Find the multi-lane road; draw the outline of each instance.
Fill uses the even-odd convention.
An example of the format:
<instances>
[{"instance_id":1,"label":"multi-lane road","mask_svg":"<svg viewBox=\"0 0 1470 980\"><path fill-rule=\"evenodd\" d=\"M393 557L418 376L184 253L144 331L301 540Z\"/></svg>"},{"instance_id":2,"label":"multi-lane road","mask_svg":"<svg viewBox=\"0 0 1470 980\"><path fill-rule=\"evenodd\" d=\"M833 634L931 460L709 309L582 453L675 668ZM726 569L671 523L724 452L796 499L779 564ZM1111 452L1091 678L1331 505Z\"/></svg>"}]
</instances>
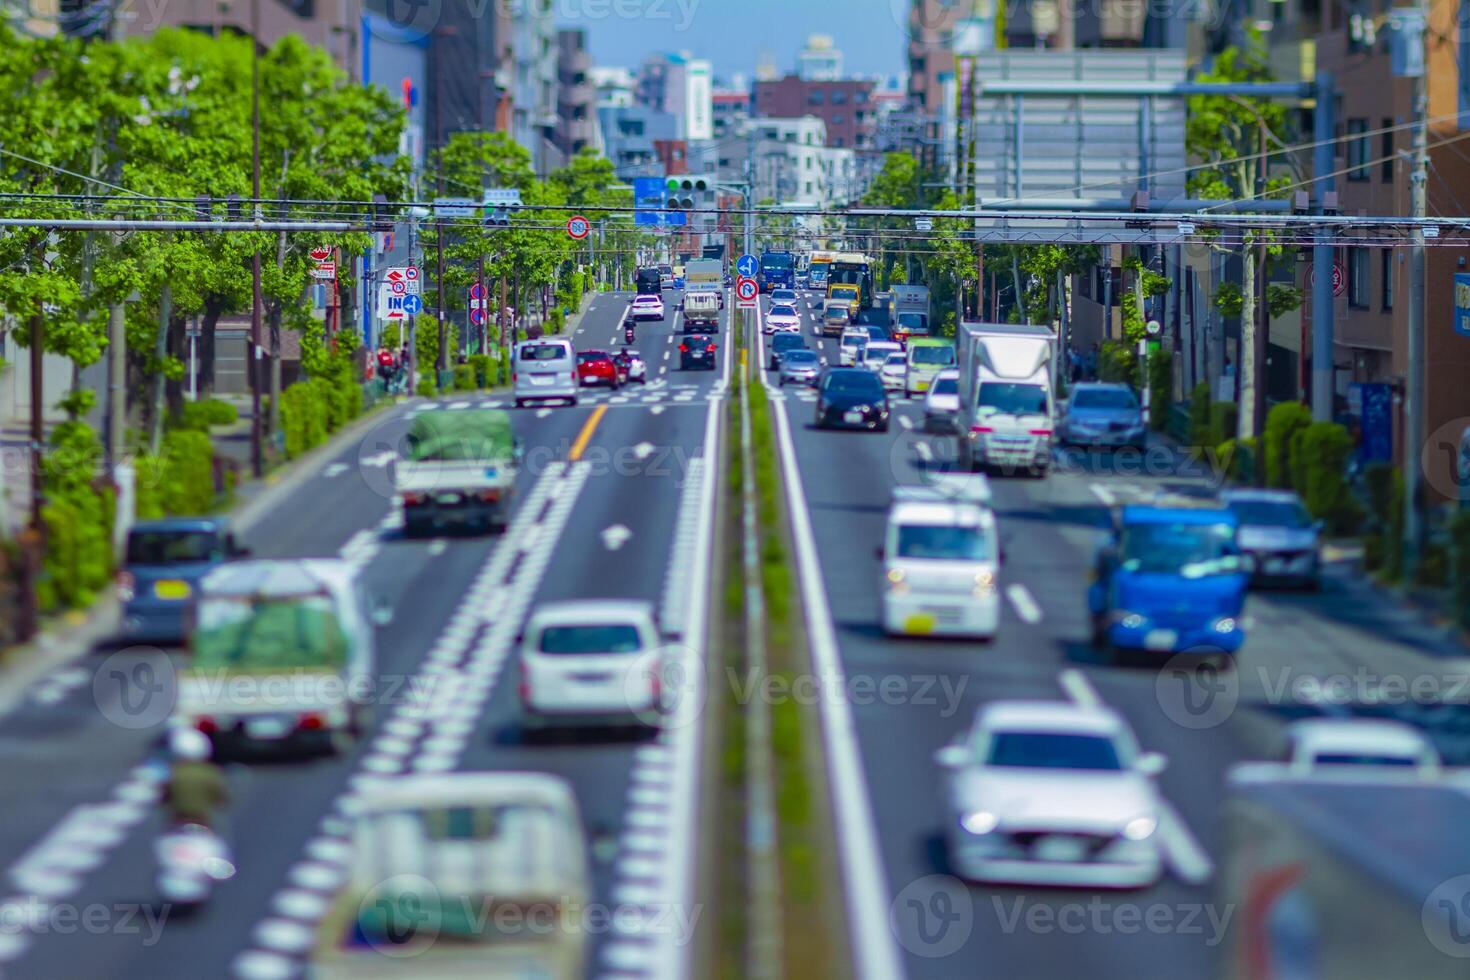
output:
<instances>
[{"instance_id":1,"label":"multi-lane road","mask_svg":"<svg viewBox=\"0 0 1470 980\"><path fill-rule=\"evenodd\" d=\"M301 971L327 898L343 877L352 793L373 780L405 772L526 769L556 773L572 783L594 846L594 901L615 914L594 937L590 973L607 977L698 976L688 935L709 917L696 876L702 691L686 689L669 728L656 739L600 739L528 744L519 737L513 635L538 602L570 598L624 598L651 601L692 662L705 661L716 490L722 485L720 404L731 381L731 329L723 324L716 372L678 371L678 318L638 327L649 384L587 395L578 407L513 411L526 452L512 524L503 536L404 539L390 490L389 464L421 399L380 415L243 532L257 557L339 556L354 563L396 614L379 632L380 681L374 731L345 756L231 763L229 829L241 869L196 916L167 915L155 905L153 844L171 663L168 652L86 653L31 687L0 724L8 777L0 789L0 973L8 977L292 977ZM1209 975L1233 924L1212 896L1222 847L1222 777L1227 765L1274 751L1292 686L1306 677L1444 675L1461 652L1438 644L1411 616L1335 569L1320 594L1261 594L1249 600L1250 637L1235 670L1205 699L1163 671L1103 666L1089 650L1084 597L1095 542L1112 505L1173 485L1209 483L1210 473L1161 444L1142 457L1062 453L1049 478L992 481L1005 555L1003 628L991 644L891 639L881 633L878 547L891 494L954 456L950 439L922 434L921 405L898 398L887 434L814 431L811 390L778 387L767 371L790 509L820 706L854 961L866 977L1069 975L1167 977ZM987 701L1012 697L1099 700L1123 713L1145 746L1170 756L1160 787L1173 807L1161 828L1171 872L1157 887L1131 894L965 887L948 875L941 841L941 777L932 757ZM572 339L578 348L618 348L627 293L599 296ZM448 411L509 404L506 395L441 398ZM835 364L836 344L814 336L807 311L808 342ZM751 361L766 363L759 339Z\"/></svg>"},{"instance_id":2,"label":"multi-lane road","mask_svg":"<svg viewBox=\"0 0 1470 980\"><path fill-rule=\"evenodd\" d=\"M0 973L9 977L278 977L296 975L314 940L313 927L344 870L346 814L354 786L394 773L457 770L531 770L555 773L571 781L594 845L592 900L609 913L594 935L593 972L617 977L687 975L692 902L699 727L691 705L656 739L522 742L512 640L526 612L539 602L573 598L637 599L652 603L692 658L703 657L719 401L727 383L729 349L714 372L679 371L675 315L668 322L639 324L637 346L648 363L648 384L586 394L578 407L514 411L514 426L526 449L511 526L504 536L405 539L391 495L390 462L422 400L388 411L243 535L257 558L339 556L359 565L369 587L391 603L395 618L380 630L376 731L344 757L252 760L229 765L229 828L240 870L198 915L153 921L157 784L163 769L159 740L169 701L170 658L148 650L88 654L34 686L0 725L0 747L10 777L0 782L0 909ZM572 340L579 349L621 347L620 322L629 294L597 297ZM442 398L448 410L508 405L506 397Z\"/></svg>"}]
</instances>

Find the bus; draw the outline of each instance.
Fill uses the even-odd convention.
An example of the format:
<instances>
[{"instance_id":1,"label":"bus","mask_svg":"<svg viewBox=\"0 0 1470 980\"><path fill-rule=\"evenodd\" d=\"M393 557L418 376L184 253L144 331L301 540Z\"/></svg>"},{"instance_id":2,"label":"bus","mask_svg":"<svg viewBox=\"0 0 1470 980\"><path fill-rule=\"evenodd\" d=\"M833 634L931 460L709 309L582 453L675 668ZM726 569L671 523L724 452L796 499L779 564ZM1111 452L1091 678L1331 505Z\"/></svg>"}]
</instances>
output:
<instances>
[{"instance_id":1,"label":"bus","mask_svg":"<svg viewBox=\"0 0 1470 980\"><path fill-rule=\"evenodd\" d=\"M827 276L827 292L830 297L832 286L838 284L857 285L859 292L857 309L870 309L873 303L873 280L871 268L872 262L869 256L859 253L836 253L832 255Z\"/></svg>"},{"instance_id":2,"label":"bus","mask_svg":"<svg viewBox=\"0 0 1470 980\"><path fill-rule=\"evenodd\" d=\"M660 269L655 266L638 269L636 277L636 291L638 295L662 295L662 277Z\"/></svg>"},{"instance_id":3,"label":"bus","mask_svg":"<svg viewBox=\"0 0 1470 980\"><path fill-rule=\"evenodd\" d=\"M808 282L809 288L825 293L828 279L828 274L832 258L835 253L828 251L814 251L811 255L808 267Z\"/></svg>"},{"instance_id":4,"label":"bus","mask_svg":"<svg viewBox=\"0 0 1470 980\"><path fill-rule=\"evenodd\" d=\"M759 277L758 285L761 292L767 292L776 288L794 288L795 257L791 251L767 251L762 253L760 260Z\"/></svg>"}]
</instances>

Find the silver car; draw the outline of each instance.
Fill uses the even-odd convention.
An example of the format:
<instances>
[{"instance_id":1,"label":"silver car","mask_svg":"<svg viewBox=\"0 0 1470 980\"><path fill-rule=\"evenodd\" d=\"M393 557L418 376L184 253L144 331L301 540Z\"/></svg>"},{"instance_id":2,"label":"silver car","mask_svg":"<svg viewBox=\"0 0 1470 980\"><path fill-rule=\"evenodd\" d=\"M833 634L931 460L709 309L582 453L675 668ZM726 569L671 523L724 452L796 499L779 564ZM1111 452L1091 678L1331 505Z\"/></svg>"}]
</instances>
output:
<instances>
[{"instance_id":1,"label":"silver car","mask_svg":"<svg viewBox=\"0 0 1470 980\"><path fill-rule=\"evenodd\" d=\"M1065 444L1100 446L1131 446L1142 449L1146 447L1146 429L1139 400L1128 385L1117 383L1085 382L1074 385L1058 427L1059 441Z\"/></svg>"},{"instance_id":2,"label":"silver car","mask_svg":"<svg viewBox=\"0 0 1470 980\"><path fill-rule=\"evenodd\" d=\"M803 348L787 350L781 357L778 379L779 385L784 386L788 383L814 387L821 371L821 362L816 352Z\"/></svg>"},{"instance_id":3,"label":"silver car","mask_svg":"<svg viewBox=\"0 0 1470 980\"><path fill-rule=\"evenodd\" d=\"M541 401L564 401L575 407L578 400L578 383L574 350L570 341L560 338L521 341L515 347L512 366L514 404L518 407Z\"/></svg>"},{"instance_id":4,"label":"silver car","mask_svg":"<svg viewBox=\"0 0 1470 980\"><path fill-rule=\"evenodd\" d=\"M1160 879L1164 867L1159 825L1163 805L1154 781L1166 762L1160 754L1141 751L1127 722L1110 708L1062 701L994 701L980 708L970 731L936 753L936 761L947 773L949 811L944 820L950 865L959 877L970 880L1046 886L1101 887L1146 887Z\"/></svg>"},{"instance_id":5,"label":"silver car","mask_svg":"<svg viewBox=\"0 0 1470 980\"><path fill-rule=\"evenodd\" d=\"M924 425L925 431L942 434L955 433L959 410L958 370L942 370L935 376L924 398Z\"/></svg>"},{"instance_id":6,"label":"silver car","mask_svg":"<svg viewBox=\"0 0 1470 980\"><path fill-rule=\"evenodd\" d=\"M1222 493L1222 500L1236 515L1238 521L1237 542L1242 552L1251 557L1254 583L1264 585L1294 585L1314 589L1320 587L1320 541L1322 523L1312 519L1300 497L1290 490L1237 489Z\"/></svg>"}]
</instances>

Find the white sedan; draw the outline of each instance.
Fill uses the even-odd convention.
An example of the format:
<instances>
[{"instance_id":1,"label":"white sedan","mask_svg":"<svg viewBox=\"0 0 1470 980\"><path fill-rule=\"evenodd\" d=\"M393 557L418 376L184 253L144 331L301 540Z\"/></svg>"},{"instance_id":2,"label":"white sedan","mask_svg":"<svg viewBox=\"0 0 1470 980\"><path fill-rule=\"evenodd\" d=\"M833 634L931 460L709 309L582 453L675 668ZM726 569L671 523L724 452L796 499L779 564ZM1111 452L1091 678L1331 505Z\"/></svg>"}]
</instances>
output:
<instances>
[{"instance_id":1,"label":"white sedan","mask_svg":"<svg viewBox=\"0 0 1470 980\"><path fill-rule=\"evenodd\" d=\"M664 672L664 648L648 603L619 600L583 600L546 603L534 610L522 636L520 695L523 727L530 731L559 726L579 726L657 728L662 724L663 701L660 688Z\"/></svg>"},{"instance_id":2,"label":"white sedan","mask_svg":"<svg viewBox=\"0 0 1470 980\"><path fill-rule=\"evenodd\" d=\"M796 333L800 331L801 317L794 305L774 304L770 309L764 321L764 333L771 334L782 332Z\"/></svg>"},{"instance_id":3,"label":"white sedan","mask_svg":"<svg viewBox=\"0 0 1470 980\"><path fill-rule=\"evenodd\" d=\"M1134 734L1120 715L1110 709L1057 701L995 701L980 708L969 733L936 753L936 762L948 772L948 811L945 828L951 868L967 880L1050 886L1145 888L1161 878L1164 866L1158 828L1163 803L1153 780L1164 767L1164 756L1139 750Z\"/></svg>"},{"instance_id":4,"label":"white sedan","mask_svg":"<svg viewBox=\"0 0 1470 980\"><path fill-rule=\"evenodd\" d=\"M633 320L654 320L663 321L665 317L665 307L661 296L644 294L636 297L631 306L631 312Z\"/></svg>"},{"instance_id":5,"label":"white sedan","mask_svg":"<svg viewBox=\"0 0 1470 980\"><path fill-rule=\"evenodd\" d=\"M907 356L901 352L890 352L884 359L879 369L879 374L885 390L902 392L905 386L907 375Z\"/></svg>"},{"instance_id":6,"label":"white sedan","mask_svg":"<svg viewBox=\"0 0 1470 980\"><path fill-rule=\"evenodd\" d=\"M1389 719L1359 718L1312 718L1294 722L1287 731L1289 761L1293 769L1304 774L1320 770L1325 767L1350 766L1389 767L1424 778L1433 778L1440 773L1442 763L1437 750L1420 731L1404 723Z\"/></svg>"}]
</instances>

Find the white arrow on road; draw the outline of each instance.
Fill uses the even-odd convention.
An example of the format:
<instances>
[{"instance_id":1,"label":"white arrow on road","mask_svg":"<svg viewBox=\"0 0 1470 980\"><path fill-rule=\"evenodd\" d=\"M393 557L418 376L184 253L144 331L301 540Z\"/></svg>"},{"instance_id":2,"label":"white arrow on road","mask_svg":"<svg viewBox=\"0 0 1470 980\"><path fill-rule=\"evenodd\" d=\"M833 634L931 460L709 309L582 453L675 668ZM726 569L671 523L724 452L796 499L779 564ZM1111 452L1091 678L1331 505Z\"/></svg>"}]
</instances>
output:
<instances>
[{"instance_id":1,"label":"white arrow on road","mask_svg":"<svg viewBox=\"0 0 1470 980\"><path fill-rule=\"evenodd\" d=\"M396 460L398 456L396 451L391 449L375 454L361 457L359 461L363 466L381 467L385 467Z\"/></svg>"},{"instance_id":2,"label":"white arrow on road","mask_svg":"<svg viewBox=\"0 0 1470 980\"><path fill-rule=\"evenodd\" d=\"M322 475L326 478L334 478L345 472L349 469L348 465L340 462L330 464L324 471Z\"/></svg>"},{"instance_id":3,"label":"white arrow on road","mask_svg":"<svg viewBox=\"0 0 1470 980\"><path fill-rule=\"evenodd\" d=\"M607 549L613 551L619 550L632 536L631 530L620 524L611 526L600 533L602 540Z\"/></svg>"},{"instance_id":4,"label":"white arrow on road","mask_svg":"<svg viewBox=\"0 0 1470 980\"><path fill-rule=\"evenodd\" d=\"M656 447L652 444L647 442L643 442L636 445L633 449L635 456L638 460L643 460L649 457L654 451Z\"/></svg>"}]
</instances>

